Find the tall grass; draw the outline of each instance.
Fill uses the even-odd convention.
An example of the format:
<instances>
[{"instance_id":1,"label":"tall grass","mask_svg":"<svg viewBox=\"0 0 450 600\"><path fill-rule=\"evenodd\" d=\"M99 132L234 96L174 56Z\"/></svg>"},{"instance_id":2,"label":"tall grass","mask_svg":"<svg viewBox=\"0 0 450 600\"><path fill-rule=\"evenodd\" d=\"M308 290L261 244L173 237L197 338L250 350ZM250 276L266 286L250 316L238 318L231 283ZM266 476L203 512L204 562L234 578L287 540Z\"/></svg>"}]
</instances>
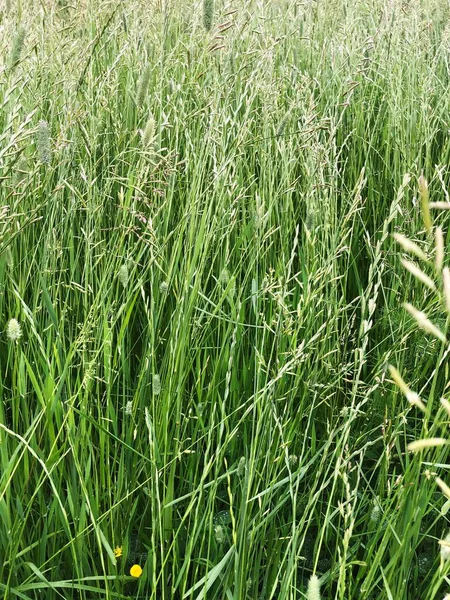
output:
<instances>
[{"instance_id":1,"label":"tall grass","mask_svg":"<svg viewBox=\"0 0 450 600\"><path fill-rule=\"evenodd\" d=\"M436 241L422 224L417 180L423 172L431 199L447 199L449 154L449 7L435 0L298 2L274 1L159 2L88 0L80 2L22 0L0 7L0 313L2 317L0 348L0 594L6 599L110 598L239 600L308 598L426 600L443 597L450 588L439 542L447 532L445 503L432 474L448 462L448 446L437 447L426 468L406 450L410 442L426 437L443 437L441 421L425 420L390 380L388 365L393 363L411 390L426 391L430 406L446 392L448 375L447 353L439 340L425 336L402 305L405 300L424 311L445 334L448 323L433 292L399 261L395 232L424 244L426 257ZM438 218L447 248L448 219L444 211Z\"/></svg>"}]
</instances>

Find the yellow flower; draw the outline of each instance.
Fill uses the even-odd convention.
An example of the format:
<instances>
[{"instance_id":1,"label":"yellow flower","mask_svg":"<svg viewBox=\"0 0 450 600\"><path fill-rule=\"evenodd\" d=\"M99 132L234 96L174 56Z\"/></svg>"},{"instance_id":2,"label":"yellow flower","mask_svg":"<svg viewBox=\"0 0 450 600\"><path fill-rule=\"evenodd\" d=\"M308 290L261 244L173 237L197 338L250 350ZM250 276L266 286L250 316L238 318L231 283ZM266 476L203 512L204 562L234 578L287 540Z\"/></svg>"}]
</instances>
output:
<instances>
[{"instance_id":1,"label":"yellow flower","mask_svg":"<svg viewBox=\"0 0 450 600\"><path fill-rule=\"evenodd\" d=\"M118 558L122 556L122 547L118 546L116 546L116 548L114 550L114 555L117 559Z\"/></svg>"},{"instance_id":2,"label":"yellow flower","mask_svg":"<svg viewBox=\"0 0 450 600\"><path fill-rule=\"evenodd\" d=\"M143 570L142 569L139 565L136 564L132 566L130 570L130 575L136 578L139 578L142 574Z\"/></svg>"}]
</instances>

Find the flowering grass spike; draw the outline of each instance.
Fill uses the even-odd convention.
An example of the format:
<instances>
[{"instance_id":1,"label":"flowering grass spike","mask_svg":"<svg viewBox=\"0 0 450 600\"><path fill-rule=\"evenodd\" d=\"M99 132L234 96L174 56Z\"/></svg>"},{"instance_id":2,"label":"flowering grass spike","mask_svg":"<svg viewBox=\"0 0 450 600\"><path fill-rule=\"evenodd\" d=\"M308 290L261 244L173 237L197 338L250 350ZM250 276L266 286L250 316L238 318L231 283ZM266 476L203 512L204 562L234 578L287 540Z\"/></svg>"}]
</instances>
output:
<instances>
[{"instance_id":1,"label":"flowering grass spike","mask_svg":"<svg viewBox=\"0 0 450 600\"><path fill-rule=\"evenodd\" d=\"M14 318L12 318L8 323L6 331L7 336L10 341L14 342L19 340L22 335L22 332L21 327L18 321Z\"/></svg>"}]
</instances>

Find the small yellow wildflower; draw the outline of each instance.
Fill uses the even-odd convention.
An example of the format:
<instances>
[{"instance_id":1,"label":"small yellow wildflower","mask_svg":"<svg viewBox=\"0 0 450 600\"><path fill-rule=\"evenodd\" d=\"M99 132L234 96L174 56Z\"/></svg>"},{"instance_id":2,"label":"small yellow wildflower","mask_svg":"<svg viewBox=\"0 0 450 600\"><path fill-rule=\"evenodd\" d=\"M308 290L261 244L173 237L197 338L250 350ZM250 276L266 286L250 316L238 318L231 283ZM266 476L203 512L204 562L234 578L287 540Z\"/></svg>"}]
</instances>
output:
<instances>
[{"instance_id":1,"label":"small yellow wildflower","mask_svg":"<svg viewBox=\"0 0 450 600\"><path fill-rule=\"evenodd\" d=\"M116 546L116 548L114 550L114 555L117 559L118 558L122 556L122 547L118 546Z\"/></svg>"},{"instance_id":2,"label":"small yellow wildflower","mask_svg":"<svg viewBox=\"0 0 450 600\"><path fill-rule=\"evenodd\" d=\"M139 565L136 564L132 566L130 570L130 575L136 578L139 578L142 574L143 570L142 569Z\"/></svg>"}]
</instances>

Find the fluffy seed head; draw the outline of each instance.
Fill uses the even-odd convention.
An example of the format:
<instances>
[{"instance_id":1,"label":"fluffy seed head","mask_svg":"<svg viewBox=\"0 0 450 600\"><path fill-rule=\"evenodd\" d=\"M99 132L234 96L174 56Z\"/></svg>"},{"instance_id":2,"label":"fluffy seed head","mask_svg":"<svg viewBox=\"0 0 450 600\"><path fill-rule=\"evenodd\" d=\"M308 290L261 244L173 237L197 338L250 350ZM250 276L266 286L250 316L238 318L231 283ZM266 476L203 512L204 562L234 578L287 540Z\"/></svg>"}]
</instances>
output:
<instances>
[{"instance_id":1,"label":"fluffy seed head","mask_svg":"<svg viewBox=\"0 0 450 600\"><path fill-rule=\"evenodd\" d=\"M136 99L136 103L139 108L144 104L148 90L150 80L151 72L151 68L149 64L147 64L142 74L138 87Z\"/></svg>"},{"instance_id":2,"label":"fluffy seed head","mask_svg":"<svg viewBox=\"0 0 450 600\"><path fill-rule=\"evenodd\" d=\"M127 287L129 279L129 275L128 268L126 264L125 264L120 267L120 268L118 276L120 282L124 288Z\"/></svg>"},{"instance_id":3,"label":"fluffy seed head","mask_svg":"<svg viewBox=\"0 0 450 600\"><path fill-rule=\"evenodd\" d=\"M206 30L210 31L213 23L214 7L214 0L203 0L203 23Z\"/></svg>"},{"instance_id":4,"label":"fluffy seed head","mask_svg":"<svg viewBox=\"0 0 450 600\"><path fill-rule=\"evenodd\" d=\"M443 398L442 397L440 401L442 406L443 406L447 413L450 418L450 403L447 399Z\"/></svg>"},{"instance_id":5,"label":"fluffy seed head","mask_svg":"<svg viewBox=\"0 0 450 600\"><path fill-rule=\"evenodd\" d=\"M403 393L410 404L414 405L424 412L426 412L426 408L424 404L416 392L412 391L409 387L404 381L398 370L393 366L389 364L389 371L392 378L401 391Z\"/></svg>"},{"instance_id":6,"label":"fluffy seed head","mask_svg":"<svg viewBox=\"0 0 450 600\"><path fill-rule=\"evenodd\" d=\"M447 562L450 558L450 533L449 531L444 539L439 541L441 548L440 552L442 561Z\"/></svg>"},{"instance_id":7,"label":"fluffy seed head","mask_svg":"<svg viewBox=\"0 0 450 600\"><path fill-rule=\"evenodd\" d=\"M169 286L167 282L164 281L160 283L159 289L161 294L165 294L168 292Z\"/></svg>"},{"instance_id":8,"label":"fluffy seed head","mask_svg":"<svg viewBox=\"0 0 450 600\"><path fill-rule=\"evenodd\" d=\"M420 194L421 202L422 216L425 227L428 234L431 232L432 226L432 222L430 213L429 202L429 194L428 185L427 181L423 175L421 175L418 180L419 194Z\"/></svg>"},{"instance_id":9,"label":"fluffy seed head","mask_svg":"<svg viewBox=\"0 0 450 600\"><path fill-rule=\"evenodd\" d=\"M37 140L37 147L38 151L39 159L42 164L49 164L51 161L51 156L50 133L48 124L45 120L41 120L38 125Z\"/></svg>"},{"instance_id":10,"label":"fluffy seed head","mask_svg":"<svg viewBox=\"0 0 450 600\"><path fill-rule=\"evenodd\" d=\"M435 231L435 262L437 273L441 273L444 259L444 241L443 232L441 227L437 227Z\"/></svg>"},{"instance_id":11,"label":"fluffy seed head","mask_svg":"<svg viewBox=\"0 0 450 600\"><path fill-rule=\"evenodd\" d=\"M10 59L10 67L14 68L20 60L21 55L24 44L26 33L25 28L21 26L18 30L13 42Z\"/></svg>"},{"instance_id":12,"label":"fluffy seed head","mask_svg":"<svg viewBox=\"0 0 450 600\"><path fill-rule=\"evenodd\" d=\"M238 464L237 473L240 478L244 476L246 468L246 458L243 456L242 455Z\"/></svg>"},{"instance_id":13,"label":"fluffy seed head","mask_svg":"<svg viewBox=\"0 0 450 600\"><path fill-rule=\"evenodd\" d=\"M158 374L154 374L152 379L153 387L153 393L155 396L160 394L161 392L161 386L160 375Z\"/></svg>"},{"instance_id":14,"label":"fluffy seed head","mask_svg":"<svg viewBox=\"0 0 450 600\"><path fill-rule=\"evenodd\" d=\"M12 318L8 323L6 331L7 336L10 341L14 342L18 340L19 340L22 335L22 332L21 327L18 321L14 318Z\"/></svg>"},{"instance_id":15,"label":"fluffy seed head","mask_svg":"<svg viewBox=\"0 0 450 600\"><path fill-rule=\"evenodd\" d=\"M291 110L289 110L284 116L281 121L276 132L276 137L279 137L283 135L285 131L287 125L291 117Z\"/></svg>"},{"instance_id":16,"label":"fluffy seed head","mask_svg":"<svg viewBox=\"0 0 450 600\"><path fill-rule=\"evenodd\" d=\"M450 271L448 267L444 267L442 274L443 276L443 286L447 312L450 313Z\"/></svg>"},{"instance_id":17,"label":"fluffy seed head","mask_svg":"<svg viewBox=\"0 0 450 600\"><path fill-rule=\"evenodd\" d=\"M6 262L9 268L12 270L14 269L14 259L11 248L9 245L6 250Z\"/></svg>"},{"instance_id":18,"label":"fluffy seed head","mask_svg":"<svg viewBox=\"0 0 450 600\"><path fill-rule=\"evenodd\" d=\"M393 236L397 243L399 243L405 251L411 254L415 255L423 260L428 260L425 254L419 246L414 242L405 236L398 233L394 233Z\"/></svg>"},{"instance_id":19,"label":"fluffy seed head","mask_svg":"<svg viewBox=\"0 0 450 600\"><path fill-rule=\"evenodd\" d=\"M220 525L216 525L214 528L216 542L220 544L223 543L223 542L225 538L225 533L223 527Z\"/></svg>"},{"instance_id":20,"label":"fluffy seed head","mask_svg":"<svg viewBox=\"0 0 450 600\"><path fill-rule=\"evenodd\" d=\"M298 462L298 456L294 454L288 456L288 461L289 465L291 468L295 468L297 466Z\"/></svg>"},{"instance_id":21,"label":"fluffy seed head","mask_svg":"<svg viewBox=\"0 0 450 600\"><path fill-rule=\"evenodd\" d=\"M224 285L224 287L227 285L230 279L230 274L228 270L229 269L224 268L221 272L219 277L219 281Z\"/></svg>"},{"instance_id":22,"label":"fluffy seed head","mask_svg":"<svg viewBox=\"0 0 450 600\"><path fill-rule=\"evenodd\" d=\"M433 281L418 267L413 263L404 259L401 260L404 267L415 277L432 290L435 291L436 287Z\"/></svg>"},{"instance_id":23,"label":"fluffy seed head","mask_svg":"<svg viewBox=\"0 0 450 600\"><path fill-rule=\"evenodd\" d=\"M450 210L450 204L449 202L441 201L437 201L435 202L430 202L429 205L430 208L442 210Z\"/></svg>"},{"instance_id":24,"label":"fluffy seed head","mask_svg":"<svg viewBox=\"0 0 450 600\"><path fill-rule=\"evenodd\" d=\"M431 322L423 312L418 310L413 306L409 303L405 303L405 307L407 311L411 314L416 321L418 326L425 331L429 333L439 340L444 343L446 342L446 338L444 334Z\"/></svg>"},{"instance_id":25,"label":"fluffy seed head","mask_svg":"<svg viewBox=\"0 0 450 600\"><path fill-rule=\"evenodd\" d=\"M428 438L426 439L418 440L411 442L408 446L408 450L414 452L418 452L418 451L432 447L442 446L448 444L447 440L443 438Z\"/></svg>"},{"instance_id":26,"label":"fluffy seed head","mask_svg":"<svg viewBox=\"0 0 450 600\"><path fill-rule=\"evenodd\" d=\"M449 486L441 479L442 478L436 477L435 482L436 480L436 483L440 488L442 492L443 492L445 496L450 499L450 490Z\"/></svg>"},{"instance_id":27,"label":"fluffy seed head","mask_svg":"<svg viewBox=\"0 0 450 600\"><path fill-rule=\"evenodd\" d=\"M146 149L151 149L154 143L156 126L155 120L152 114L150 112L147 122L146 126L142 134L142 146Z\"/></svg>"},{"instance_id":28,"label":"fluffy seed head","mask_svg":"<svg viewBox=\"0 0 450 600\"><path fill-rule=\"evenodd\" d=\"M310 579L308 585L307 596L307 600L320 600L320 583L319 579L317 575L313 574Z\"/></svg>"},{"instance_id":29,"label":"fluffy seed head","mask_svg":"<svg viewBox=\"0 0 450 600\"><path fill-rule=\"evenodd\" d=\"M378 522L380 518L380 513L381 511L380 506L378 500L374 500L373 507L370 516L370 521L373 523L378 523Z\"/></svg>"}]
</instances>

